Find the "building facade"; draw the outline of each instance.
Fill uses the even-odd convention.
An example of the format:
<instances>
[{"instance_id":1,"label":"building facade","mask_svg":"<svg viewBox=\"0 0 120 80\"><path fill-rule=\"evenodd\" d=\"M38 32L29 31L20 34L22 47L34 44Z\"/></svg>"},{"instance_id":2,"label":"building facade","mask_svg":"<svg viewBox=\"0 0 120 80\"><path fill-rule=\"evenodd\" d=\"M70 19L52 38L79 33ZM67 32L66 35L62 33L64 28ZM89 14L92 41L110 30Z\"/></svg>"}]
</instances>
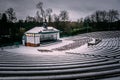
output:
<instances>
[{"instance_id":1,"label":"building facade","mask_svg":"<svg viewBox=\"0 0 120 80\"><path fill-rule=\"evenodd\" d=\"M23 44L23 45L28 46L34 46L32 47L40 46L40 43L44 41L46 41L55 40L55 41L59 39L59 33L60 31L54 28L49 26L45 28L46 27L41 26L43 27L35 27L30 30L26 32L25 33L22 40Z\"/></svg>"}]
</instances>

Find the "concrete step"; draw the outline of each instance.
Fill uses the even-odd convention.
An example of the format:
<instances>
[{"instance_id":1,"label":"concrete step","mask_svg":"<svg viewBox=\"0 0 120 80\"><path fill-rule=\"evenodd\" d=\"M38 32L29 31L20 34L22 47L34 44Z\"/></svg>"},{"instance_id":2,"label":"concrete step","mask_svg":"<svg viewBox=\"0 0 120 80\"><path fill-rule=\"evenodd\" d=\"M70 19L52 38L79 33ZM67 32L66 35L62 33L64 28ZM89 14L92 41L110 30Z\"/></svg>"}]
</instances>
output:
<instances>
[{"instance_id":1,"label":"concrete step","mask_svg":"<svg viewBox=\"0 0 120 80\"><path fill-rule=\"evenodd\" d=\"M27 63L23 64L18 64L20 63L16 64L12 63L14 64L10 63L11 64L8 63L4 64L0 64L0 66L36 66L34 65L41 66L59 66L66 65L77 64L81 64L82 65L83 64L96 63L107 61L109 60L107 59L102 59L98 60L94 60L82 62L78 61L76 62L72 62L72 61L69 63L64 63L50 64L42 63L44 64L37 63L39 64L35 63L35 64L30 63L26 64Z\"/></svg>"},{"instance_id":2,"label":"concrete step","mask_svg":"<svg viewBox=\"0 0 120 80\"><path fill-rule=\"evenodd\" d=\"M115 69L113 70L106 71L96 72L83 73L81 74L78 73L74 74L76 73L68 74L54 75L42 76L36 75L38 76L31 76L33 75L29 76L18 76L8 77L10 76L2 77L4 76L0 77L1 80L60 80L65 79L63 80L70 79L87 79L92 80L96 79L94 80L106 77L110 77L111 75L114 76L120 75L120 69Z\"/></svg>"},{"instance_id":3,"label":"concrete step","mask_svg":"<svg viewBox=\"0 0 120 80\"><path fill-rule=\"evenodd\" d=\"M89 72L104 71L109 70L113 69L111 70L118 69L120 66L120 64L111 64L113 65L109 65L97 66L92 67L80 68L66 69L52 70L38 70L40 69L36 70L37 69L33 70L35 69L29 70L28 69L21 71L23 70L11 70L7 71L9 70L6 70L2 71L4 70L0 71L1 76L2 75L7 75L8 76L12 74L13 75L18 75L16 74L20 75L24 74L23 75L35 74L44 75L46 74L46 75L50 74L48 75L55 74L62 74L69 73L67 74L74 73L80 73Z\"/></svg>"},{"instance_id":4,"label":"concrete step","mask_svg":"<svg viewBox=\"0 0 120 80\"><path fill-rule=\"evenodd\" d=\"M1 65L0 70L1 71L7 70L5 71L10 70L33 70L31 69L38 70L51 70L64 69L78 68L92 67L102 66L107 65L117 64L119 62L117 61L108 61L104 62L96 63L84 64L80 65L82 64L73 64L69 65L57 66L48 66L50 67L46 66L42 67L43 66L23 66L25 67L21 66L13 66L15 67L11 66L13 67L6 66L2 67Z\"/></svg>"}]
</instances>

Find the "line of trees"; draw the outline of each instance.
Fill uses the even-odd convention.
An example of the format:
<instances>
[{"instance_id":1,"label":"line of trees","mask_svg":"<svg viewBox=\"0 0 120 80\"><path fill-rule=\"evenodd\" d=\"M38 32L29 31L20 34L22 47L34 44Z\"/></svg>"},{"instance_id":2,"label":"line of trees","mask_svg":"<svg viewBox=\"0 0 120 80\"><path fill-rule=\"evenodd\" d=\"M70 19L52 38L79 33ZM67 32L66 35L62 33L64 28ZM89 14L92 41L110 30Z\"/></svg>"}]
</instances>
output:
<instances>
[{"instance_id":1,"label":"line of trees","mask_svg":"<svg viewBox=\"0 0 120 80\"><path fill-rule=\"evenodd\" d=\"M120 15L119 12L116 10L112 9L108 11L102 10L104 11L97 11L91 15L86 17L85 19L85 23L86 21L89 25L90 26L92 27L93 31L100 30L120 30L120 26L119 28L120 22L120 17L119 19Z\"/></svg>"},{"instance_id":2,"label":"line of trees","mask_svg":"<svg viewBox=\"0 0 120 80\"><path fill-rule=\"evenodd\" d=\"M78 34L87 32L96 31L116 30L120 30L120 15L118 11L113 9L112 9L108 11L102 10L104 11L99 10L88 16L83 19L84 18L81 18L76 21L70 21L69 19L69 15L68 11L64 10L60 11L60 13L58 14L54 14L52 9L51 8L45 9L43 6L43 2L39 2L36 6L37 9L36 14L34 17L30 16L27 16L25 20L17 20L16 14L13 8L11 8L7 9L4 13L0 13L0 45L7 43L21 42L22 36L24 33L26 31L36 26L42 26L45 21L47 21L48 25L48 26L52 26L60 30L61 32L61 36L69 36Z\"/></svg>"}]
</instances>

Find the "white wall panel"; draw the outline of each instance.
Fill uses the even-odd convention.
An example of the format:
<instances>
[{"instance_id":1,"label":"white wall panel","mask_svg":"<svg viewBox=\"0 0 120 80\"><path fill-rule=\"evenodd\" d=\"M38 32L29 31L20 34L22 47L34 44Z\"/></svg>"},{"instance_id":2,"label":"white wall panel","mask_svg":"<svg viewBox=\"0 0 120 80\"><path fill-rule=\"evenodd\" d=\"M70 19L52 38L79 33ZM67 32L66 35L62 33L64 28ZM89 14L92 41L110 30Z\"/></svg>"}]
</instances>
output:
<instances>
[{"instance_id":1,"label":"white wall panel","mask_svg":"<svg viewBox=\"0 0 120 80\"><path fill-rule=\"evenodd\" d=\"M27 36L27 43L34 43L34 37L31 37Z\"/></svg>"}]
</instances>

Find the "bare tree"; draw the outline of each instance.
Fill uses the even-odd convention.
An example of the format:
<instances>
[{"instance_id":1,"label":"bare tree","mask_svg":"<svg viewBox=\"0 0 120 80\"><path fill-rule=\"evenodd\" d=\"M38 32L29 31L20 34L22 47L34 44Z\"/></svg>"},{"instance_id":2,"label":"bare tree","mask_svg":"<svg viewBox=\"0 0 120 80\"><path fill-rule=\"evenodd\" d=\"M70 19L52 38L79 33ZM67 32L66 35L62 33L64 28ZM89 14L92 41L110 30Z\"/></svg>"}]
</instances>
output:
<instances>
[{"instance_id":1,"label":"bare tree","mask_svg":"<svg viewBox=\"0 0 120 80\"><path fill-rule=\"evenodd\" d=\"M54 22L59 22L60 20L60 16L55 14L53 15L54 17Z\"/></svg>"},{"instance_id":2,"label":"bare tree","mask_svg":"<svg viewBox=\"0 0 120 80\"><path fill-rule=\"evenodd\" d=\"M42 23L45 19L44 20L45 17L45 12L43 8L43 2L39 2L36 6L40 11L41 19L42 17Z\"/></svg>"},{"instance_id":3,"label":"bare tree","mask_svg":"<svg viewBox=\"0 0 120 80\"><path fill-rule=\"evenodd\" d=\"M51 22L52 21L51 12L52 14L52 10L53 9L49 8L47 9L46 10L46 16L48 16L48 22Z\"/></svg>"},{"instance_id":4,"label":"bare tree","mask_svg":"<svg viewBox=\"0 0 120 80\"><path fill-rule=\"evenodd\" d=\"M17 20L16 15L13 8L9 8L9 9L6 10L8 11L5 11L8 17L8 20L11 22L15 22Z\"/></svg>"},{"instance_id":5,"label":"bare tree","mask_svg":"<svg viewBox=\"0 0 120 80\"><path fill-rule=\"evenodd\" d=\"M90 23L91 22L103 22L108 20L108 16L106 15L109 14L105 11L96 11L96 12L89 16Z\"/></svg>"},{"instance_id":6,"label":"bare tree","mask_svg":"<svg viewBox=\"0 0 120 80\"><path fill-rule=\"evenodd\" d=\"M119 19L119 12L116 10L115 10L111 9L113 10L109 10L108 14L108 18L109 22L113 22Z\"/></svg>"},{"instance_id":7,"label":"bare tree","mask_svg":"<svg viewBox=\"0 0 120 80\"><path fill-rule=\"evenodd\" d=\"M101 23L102 22L107 21L107 13L104 9L104 11L100 11L100 17L99 15L100 18Z\"/></svg>"},{"instance_id":8,"label":"bare tree","mask_svg":"<svg viewBox=\"0 0 120 80\"><path fill-rule=\"evenodd\" d=\"M65 22L66 21L69 19L69 16L67 11L64 10L60 12L60 19Z\"/></svg>"},{"instance_id":9,"label":"bare tree","mask_svg":"<svg viewBox=\"0 0 120 80\"><path fill-rule=\"evenodd\" d=\"M38 10L36 13L36 21L38 22L42 22L42 17L40 17L39 12Z\"/></svg>"},{"instance_id":10,"label":"bare tree","mask_svg":"<svg viewBox=\"0 0 120 80\"><path fill-rule=\"evenodd\" d=\"M101 22L100 15L101 15L100 12L102 11L96 11L96 20L97 22Z\"/></svg>"},{"instance_id":11,"label":"bare tree","mask_svg":"<svg viewBox=\"0 0 120 80\"><path fill-rule=\"evenodd\" d=\"M36 19L34 17L28 16L26 18L27 23L28 22L36 22Z\"/></svg>"},{"instance_id":12,"label":"bare tree","mask_svg":"<svg viewBox=\"0 0 120 80\"><path fill-rule=\"evenodd\" d=\"M52 21L52 15L51 17L52 9L51 8L45 9L43 9L43 2L39 2L36 6L40 11L40 16L42 20L43 23L45 21L46 23L47 19L49 23L50 22ZM37 15L39 15L38 13Z\"/></svg>"}]
</instances>

